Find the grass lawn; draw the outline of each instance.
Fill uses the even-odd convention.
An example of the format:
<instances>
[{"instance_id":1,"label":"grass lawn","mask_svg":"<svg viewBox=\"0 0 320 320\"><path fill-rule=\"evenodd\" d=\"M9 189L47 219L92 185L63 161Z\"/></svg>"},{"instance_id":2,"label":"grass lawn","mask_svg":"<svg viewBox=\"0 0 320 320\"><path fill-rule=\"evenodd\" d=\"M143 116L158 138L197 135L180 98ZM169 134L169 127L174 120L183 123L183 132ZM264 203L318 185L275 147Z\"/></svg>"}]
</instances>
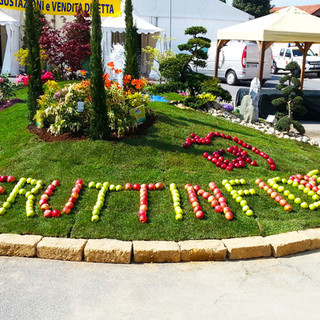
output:
<instances>
[{"instance_id":1,"label":"grass lawn","mask_svg":"<svg viewBox=\"0 0 320 320\"><path fill-rule=\"evenodd\" d=\"M40 179L44 181L44 188L36 198L36 217L27 218L25 212L25 197L19 195L17 200L0 219L0 233L40 234L46 236L85 238L115 238L125 240L141 239L170 240L224 238L274 234L282 232L320 226L320 209L314 211L303 209L292 201L293 211L289 213L255 185L256 178L262 178L266 183L269 178L277 176L285 178L297 173L305 174L312 169L320 169L320 149L304 144L274 137L200 112L179 109L168 104L155 102L150 105L157 115L157 121L145 136L127 138L117 142L111 141L73 141L46 143L27 131L27 104L18 104L0 112L0 174L13 175L18 179L22 177ZM211 152L234 145L235 142L219 138L214 138L211 145L194 145L188 149L183 149L182 145L192 131L204 138L210 131L217 131L237 137L267 153L277 163L277 171L271 171L265 160L249 151L250 156L258 162L259 166L233 170L229 172L216 167L201 156L204 151ZM161 191L150 191L148 199L148 223L142 224L138 221L139 191L109 192L98 223L91 222L91 213L97 198L98 190L88 188L89 181L100 182L108 181L113 184L163 182L166 187ZM184 188L185 183L196 184L207 190L210 181L216 182L223 192L234 215L233 221L227 221L222 214L216 213L204 199L199 199L206 217L202 220L196 219ZM68 198L75 181L80 178L84 180L84 185L77 203L69 215L48 219L43 217L38 202L46 186L56 179L60 180L61 184L54 193L49 202L52 208L62 209ZM246 179L247 184L241 187L246 189L255 188L258 194L246 198L255 215L251 217L246 216L242 211L240 206L222 186L222 179ZM181 196L183 220L176 221L169 187L170 183L176 183ZM0 183L7 191L0 195L0 207L4 203L15 184L9 183ZM285 187L305 200L309 198L292 186ZM26 89L21 89L17 94L19 98L26 99ZM225 157L231 160L233 156L229 155Z\"/></svg>"}]
</instances>

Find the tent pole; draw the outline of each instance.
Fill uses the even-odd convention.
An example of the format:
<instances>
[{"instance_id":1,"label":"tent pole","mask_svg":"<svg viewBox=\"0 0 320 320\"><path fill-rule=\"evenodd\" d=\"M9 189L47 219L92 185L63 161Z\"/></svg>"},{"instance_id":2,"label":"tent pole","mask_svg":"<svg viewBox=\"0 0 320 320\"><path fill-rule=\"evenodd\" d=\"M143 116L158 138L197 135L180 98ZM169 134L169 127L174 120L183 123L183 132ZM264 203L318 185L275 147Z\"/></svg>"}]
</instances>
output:
<instances>
[{"instance_id":1,"label":"tent pole","mask_svg":"<svg viewBox=\"0 0 320 320\"><path fill-rule=\"evenodd\" d=\"M220 50L222 47L224 45L230 41L231 40L217 40L216 52L215 61L214 77L217 78L219 65L219 58Z\"/></svg>"},{"instance_id":2,"label":"tent pole","mask_svg":"<svg viewBox=\"0 0 320 320\"><path fill-rule=\"evenodd\" d=\"M296 42L296 44L299 48L303 54L302 66L301 70L300 79L301 84L300 88L301 90L303 89L304 79L305 72L306 58L308 51L313 43L309 42L305 42L304 45L304 47L302 47L300 43Z\"/></svg>"},{"instance_id":3,"label":"tent pole","mask_svg":"<svg viewBox=\"0 0 320 320\"><path fill-rule=\"evenodd\" d=\"M257 41L257 42L259 49L259 54L260 52L259 59L259 65L258 78L260 82L260 86L262 87L263 73L264 65L264 61L266 46L266 42L264 41Z\"/></svg>"}]
</instances>

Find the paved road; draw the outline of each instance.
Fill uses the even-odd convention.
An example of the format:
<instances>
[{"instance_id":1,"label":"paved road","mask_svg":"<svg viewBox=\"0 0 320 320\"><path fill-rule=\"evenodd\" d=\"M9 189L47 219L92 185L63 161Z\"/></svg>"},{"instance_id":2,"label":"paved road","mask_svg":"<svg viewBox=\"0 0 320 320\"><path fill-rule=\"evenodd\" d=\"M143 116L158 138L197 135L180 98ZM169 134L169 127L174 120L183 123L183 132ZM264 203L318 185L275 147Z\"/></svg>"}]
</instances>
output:
<instances>
[{"instance_id":1,"label":"paved road","mask_svg":"<svg viewBox=\"0 0 320 320\"><path fill-rule=\"evenodd\" d=\"M320 284L320 250L284 258L260 259L241 261L164 264L142 264L122 265L68 262L36 259L0 257L0 319L11 320L45 320L57 319L61 320L132 319L142 320L167 319L214 320L286 319L295 320L300 319L319 320Z\"/></svg>"}]
</instances>

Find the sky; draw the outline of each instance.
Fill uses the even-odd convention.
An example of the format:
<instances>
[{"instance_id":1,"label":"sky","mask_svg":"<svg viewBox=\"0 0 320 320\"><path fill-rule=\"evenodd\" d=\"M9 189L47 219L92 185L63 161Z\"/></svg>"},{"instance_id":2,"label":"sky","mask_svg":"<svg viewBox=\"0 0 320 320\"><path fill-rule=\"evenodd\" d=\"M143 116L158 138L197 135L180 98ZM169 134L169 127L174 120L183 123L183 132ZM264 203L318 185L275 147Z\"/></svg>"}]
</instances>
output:
<instances>
[{"instance_id":1,"label":"sky","mask_svg":"<svg viewBox=\"0 0 320 320\"><path fill-rule=\"evenodd\" d=\"M271 3L271 5L273 5L277 7L279 6L298 5L305 5L320 4L320 0L272 0ZM232 0L227 0L227 3L232 4Z\"/></svg>"}]
</instances>

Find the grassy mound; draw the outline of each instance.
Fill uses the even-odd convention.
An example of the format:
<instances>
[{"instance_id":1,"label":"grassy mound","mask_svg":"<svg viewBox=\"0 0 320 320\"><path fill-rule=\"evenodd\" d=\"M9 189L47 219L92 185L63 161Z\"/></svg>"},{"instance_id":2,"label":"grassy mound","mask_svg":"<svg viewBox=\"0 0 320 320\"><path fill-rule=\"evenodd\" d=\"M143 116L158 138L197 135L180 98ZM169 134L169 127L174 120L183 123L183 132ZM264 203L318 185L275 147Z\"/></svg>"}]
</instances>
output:
<instances>
[{"instance_id":1,"label":"grassy mound","mask_svg":"<svg viewBox=\"0 0 320 320\"><path fill-rule=\"evenodd\" d=\"M0 174L13 175L17 178L28 177L44 180L44 188L36 198L36 217L27 218L25 212L25 197L19 195L17 200L0 219L0 233L4 232L50 236L85 238L114 238L126 240L140 239L171 240L221 238L276 234L282 232L320 226L320 216L319 209L314 211L303 209L292 201L293 211L288 213L265 193L254 184L257 177L266 181L270 178L277 176L285 178L297 173L305 174L310 170L319 168L320 149L308 145L278 138L202 113L190 110L181 110L168 104L153 102L150 106L157 115L157 121L148 131L146 135L128 138L118 141L61 141L46 143L27 130L27 108L25 104L18 104L0 112L1 133L0 138ZM267 153L274 159L277 165L277 171L271 171L266 161L251 152L252 159L258 161L259 167L249 167L229 171L221 170L202 157L203 152L212 152L235 144L235 142L215 137L210 145L194 145L188 149L183 149L182 145L192 131L204 138L210 131L217 131L237 137ZM91 213L97 198L98 190L88 188L89 181L100 182L108 181L113 184L163 182L166 187L161 191L150 191L148 199L148 224L141 224L138 219L139 191L109 192L98 223L91 223ZM222 214L216 213L204 199L199 199L205 213L204 220L197 220L189 203L187 194L184 188L185 183L196 184L209 191L208 183L212 181L216 182L225 196L234 216L233 221L227 221ZM52 208L62 209L68 198L75 181L81 177L85 183L76 205L69 215L64 215L59 218L46 219L42 215L38 202L46 186L56 179L60 180L61 184L54 193L49 202ZM246 216L239 205L222 186L222 179L246 179L247 184L241 187L246 189L255 188L258 193L246 199L256 215L250 217ZM184 212L183 220L176 221L169 186L173 181L177 185L181 198L182 208ZM10 183L0 183L7 191L0 196L0 207L15 185ZM285 186L293 193L306 200L308 198L292 186ZM24 99L26 95L26 90L19 90L18 97ZM231 155L225 158L233 159Z\"/></svg>"}]
</instances>

